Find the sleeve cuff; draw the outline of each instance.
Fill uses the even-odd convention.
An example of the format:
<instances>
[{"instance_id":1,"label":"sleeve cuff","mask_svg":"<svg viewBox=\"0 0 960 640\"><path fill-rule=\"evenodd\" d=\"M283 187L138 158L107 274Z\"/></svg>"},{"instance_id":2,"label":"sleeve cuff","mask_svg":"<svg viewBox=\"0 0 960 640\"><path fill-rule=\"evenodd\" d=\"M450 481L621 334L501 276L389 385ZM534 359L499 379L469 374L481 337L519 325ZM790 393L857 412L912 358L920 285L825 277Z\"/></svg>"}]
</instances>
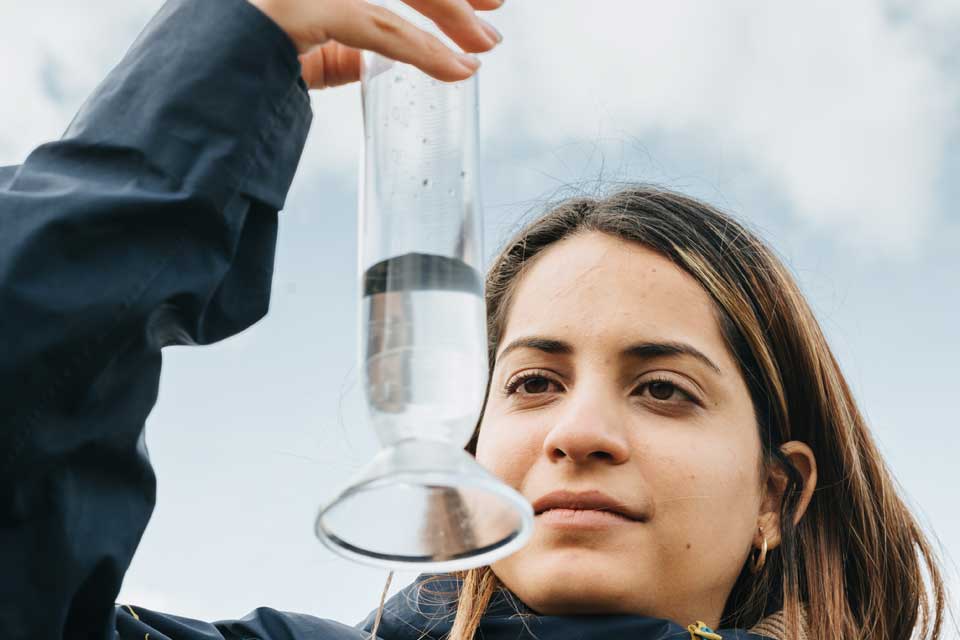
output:
<instances>
[{"instance_id":1,"label":"sleeve cuff","mask_svg":"<svg viewBox=\"0 0 960 640\"><path fill-rule=\"evenodd\" d=\"M221 205L238 191L281 210L303 149L312 117L308 92L303 82L297 52L291 40L269 17L245 0L168 0L116 67L90 97L63 137L94 145L131 147L143 152L143 162L179 182L184 189L200 193Z\"/></svg>"}]
</instances>

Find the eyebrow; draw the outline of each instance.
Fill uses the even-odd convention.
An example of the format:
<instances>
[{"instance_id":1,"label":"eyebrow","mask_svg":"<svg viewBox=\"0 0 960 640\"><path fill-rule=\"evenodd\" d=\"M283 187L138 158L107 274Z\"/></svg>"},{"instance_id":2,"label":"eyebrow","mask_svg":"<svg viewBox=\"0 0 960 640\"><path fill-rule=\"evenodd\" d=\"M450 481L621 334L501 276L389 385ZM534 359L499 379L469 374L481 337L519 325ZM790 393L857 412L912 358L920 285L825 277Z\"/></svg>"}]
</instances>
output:
<instances>
[{"instance_id":1,"label":"eyebrow","mask_svg":"<svg viewBox=\"0 0 960 640\"><path fill-rule=\"evenodd\" d=\"M628 346L620 352L620 356L647 359L660 357L685 355L693 357L705 364L719 375L722 375L718 366L704 354L689 344L678 342L643 342ZM497 357L498 361L514 350L522 348L529 348L551 354L572 355L575 351L572 345L564 341L540 336L525 336L517 339L508 344Z\"/></svg>"}]
</instances>

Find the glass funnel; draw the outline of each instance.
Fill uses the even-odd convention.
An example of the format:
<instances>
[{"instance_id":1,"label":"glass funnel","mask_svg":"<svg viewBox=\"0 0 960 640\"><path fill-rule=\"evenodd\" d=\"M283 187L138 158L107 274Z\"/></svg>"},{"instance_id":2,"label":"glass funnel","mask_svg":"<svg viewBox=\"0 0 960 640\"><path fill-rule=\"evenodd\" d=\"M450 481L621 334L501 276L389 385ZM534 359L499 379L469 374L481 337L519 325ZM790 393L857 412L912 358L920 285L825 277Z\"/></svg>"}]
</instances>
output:
<instances>
[{"instance_id":1,"label":"glass funnel","mask_svg":"<svg viewBox=\"0 0 960 640\"><path fill-rule=\"evenodd\" d=\"M382 446L379 454L317 515L316 533L325 544L339 554L361 562L397 569L449 571L484 565L518 550L528 540L533 528L533 511L528 501L484 469L464 450L478 419L487 383L487 346L482 274L482 223L477 176L477 79L448 84L433 79L413 67L367 52L363 59L362 86L365 141L359 206L360 346L359 362L369 420ZM438 31L399 2L385 4L433 33Z\"/></svg>"}]
</instances>

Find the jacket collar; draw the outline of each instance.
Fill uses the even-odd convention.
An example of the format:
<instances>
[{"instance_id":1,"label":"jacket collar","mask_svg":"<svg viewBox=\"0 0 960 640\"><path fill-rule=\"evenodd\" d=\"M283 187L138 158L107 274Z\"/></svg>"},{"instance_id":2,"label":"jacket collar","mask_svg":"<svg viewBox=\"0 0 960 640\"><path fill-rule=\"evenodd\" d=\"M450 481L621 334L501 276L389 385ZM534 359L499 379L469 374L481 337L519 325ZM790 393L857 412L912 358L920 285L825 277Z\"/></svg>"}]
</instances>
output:
<instances>
[{"instance_id":1,"label":"jacket collar","mask_svg":"<svg viewBox=\"0 0 960 640\"><path fill-rule=\"evenodd\" d=\"M500 589L494 596L480 623L480 631L484 640L532 640L536 638L554 640L610 640L628 638L632 640L690 640L690 634L686 629L670 621L651 617L630 615L568 616L538 616L508 591ZM456 611L459 580L447 574L423 574L386 602L377 635L384 640L441 640L451 631ZM766 640L766 637L737 630L721 630L718 632L724 640ZM368 633L372 630L376 613L375 609L357 626Z\"/></svg>"}]
</instances>

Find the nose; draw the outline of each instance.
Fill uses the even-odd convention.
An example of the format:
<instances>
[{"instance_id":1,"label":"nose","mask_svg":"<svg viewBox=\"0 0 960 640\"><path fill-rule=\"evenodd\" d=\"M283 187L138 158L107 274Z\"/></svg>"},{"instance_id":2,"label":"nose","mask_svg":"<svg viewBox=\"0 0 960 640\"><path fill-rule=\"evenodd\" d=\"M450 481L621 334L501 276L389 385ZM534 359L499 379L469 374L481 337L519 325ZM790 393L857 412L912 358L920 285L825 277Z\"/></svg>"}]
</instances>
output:
<instances>
[{"instance_id":1,"label":"nose","mask_svg":"<svg viewBox=\"0 0 960 640\"><path fill-rule=\"evenodd\" d=\"M623 417L618 411L616 399L584 389L577 397L569 397L563 411L557 414L557 420L544 439L543 452L553 462L564 460L581 464L592 461L621 464L630 458L630 448Z\"/></svg>"}]
</instances>

